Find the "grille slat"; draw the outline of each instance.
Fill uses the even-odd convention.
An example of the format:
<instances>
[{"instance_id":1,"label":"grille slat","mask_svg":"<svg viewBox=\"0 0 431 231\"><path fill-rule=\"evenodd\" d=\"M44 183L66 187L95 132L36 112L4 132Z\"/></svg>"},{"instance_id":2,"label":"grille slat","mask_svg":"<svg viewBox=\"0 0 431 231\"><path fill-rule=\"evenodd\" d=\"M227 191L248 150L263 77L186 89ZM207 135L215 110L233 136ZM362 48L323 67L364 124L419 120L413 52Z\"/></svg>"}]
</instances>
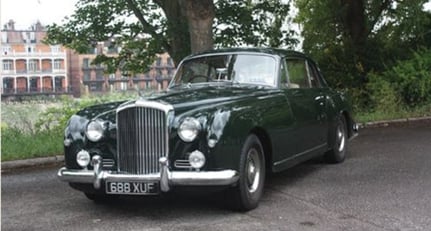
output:
<instances>
[{"instance_id":1,"label":"grille slat","mask_svg":"<svg viewBox=\"0 0 431 231\"><path fill-rule=\"evenodd\" d=\"M133 107L128 107L118 111L117 113L118 161L118 170L121 172L126 172L132 174L144 174L157 173L160 171L158 162L159 158L167 155L167 116L165 111L153 108L138 106Z\"/></svg>"}]
</instances>

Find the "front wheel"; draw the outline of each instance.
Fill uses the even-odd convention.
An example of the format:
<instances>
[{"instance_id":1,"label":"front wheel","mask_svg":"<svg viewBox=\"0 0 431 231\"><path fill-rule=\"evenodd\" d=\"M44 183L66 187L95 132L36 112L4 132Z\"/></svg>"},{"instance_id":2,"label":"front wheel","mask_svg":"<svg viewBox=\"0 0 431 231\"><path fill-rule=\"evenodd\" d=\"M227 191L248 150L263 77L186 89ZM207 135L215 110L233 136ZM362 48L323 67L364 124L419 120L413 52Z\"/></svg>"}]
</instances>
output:
<instances>
[{"instance_id":1,"label":"front wheel","mask_svg":"<svg viewBox=\"0 0 431 231\"><path fill-rule=\"evenodd\" d=\"M329 151L325 153L325 160L330 163L340 163L344 161L345 159L346 154L347 150L347 139L348 139L346 123L344 116L340 116L340 117L337 121L337 123L334 131L332 134L332 143L331 141L332 146L330 150Z\"/></svg>"},{"instance_id":2,"label":"front wheel","mask_svg":"<svg viewBox=\"0 0 431 231\"><path fill-rule=\"evenodd\" d=\"M257 207L263 192L265 177L265 161L263 149L259 138L255 135L249 135L246 140L242 148L241 153L239 171L240 177L237 185L232 190L233 198L232 196L234 208L243 211L247 211Z\"/></svg>"}]
</instances>

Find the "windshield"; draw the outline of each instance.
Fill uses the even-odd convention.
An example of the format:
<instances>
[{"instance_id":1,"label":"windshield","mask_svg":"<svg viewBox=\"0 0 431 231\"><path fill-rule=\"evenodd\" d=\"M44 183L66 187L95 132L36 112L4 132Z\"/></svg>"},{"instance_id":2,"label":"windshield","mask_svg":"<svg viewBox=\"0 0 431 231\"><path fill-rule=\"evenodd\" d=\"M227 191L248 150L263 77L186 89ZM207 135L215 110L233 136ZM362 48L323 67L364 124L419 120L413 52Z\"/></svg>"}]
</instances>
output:
<instances>
[{"instance_id":1,"label":"windshield","mask_svg":"<svg viewBox=\"0 0 431 231\"><path fill-rule=\"evenodd\" d=\"M246 54L231 54L227 55L217 55L201 57L185 61L178 69L174 78L170 84L170 88L184 85L189 86L193 84L221 82L225 82L255 84L271 86L275 86L276 82L276 59L270 56Z\"/></svg>"}]
</instances>

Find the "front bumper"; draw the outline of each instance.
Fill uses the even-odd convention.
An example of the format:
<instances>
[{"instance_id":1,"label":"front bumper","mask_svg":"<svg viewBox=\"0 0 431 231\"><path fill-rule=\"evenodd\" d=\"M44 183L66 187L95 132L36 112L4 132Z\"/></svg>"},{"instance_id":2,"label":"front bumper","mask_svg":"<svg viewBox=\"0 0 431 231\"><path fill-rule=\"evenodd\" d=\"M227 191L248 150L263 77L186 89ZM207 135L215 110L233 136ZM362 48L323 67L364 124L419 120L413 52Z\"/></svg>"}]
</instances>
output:
<instances>
[{"instance_id":1,"label":"front bumper","mask_svg":"<svg viewBox=\"0 0 431 231\"><path fill-rule=\"evenodd\" d=\"M124 174L111 171L102 171L102 158L99 156L93 156L91 163L94 169L95 170L90 170L82 169L82 170L62 168L58 171L58 176L60 180L68 182L79 183L92 183L95 189L100 189L103 181L115 181L119 182L124 181L140 181L144 182L149 181L156 181L160 182L160 188L162 192L166 192L170 190L171 186L218 186L231 185L237 182L239 178L238 172L234 170L208 171L195 171L191 172L177 171L170 171L168 167L168 161L166 157L159 158L159 162L161 171L155 174L138 175Z\"/></svg>"}]
</instances>

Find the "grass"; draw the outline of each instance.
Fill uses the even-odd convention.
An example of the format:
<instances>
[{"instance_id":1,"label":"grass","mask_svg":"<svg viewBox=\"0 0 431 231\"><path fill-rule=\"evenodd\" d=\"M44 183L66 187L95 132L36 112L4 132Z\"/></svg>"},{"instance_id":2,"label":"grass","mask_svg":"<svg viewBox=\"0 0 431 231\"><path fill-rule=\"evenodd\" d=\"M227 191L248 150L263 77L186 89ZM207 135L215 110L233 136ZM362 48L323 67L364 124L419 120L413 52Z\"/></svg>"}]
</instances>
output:
<instances>
[{"instance_id":1,"label":"grass","mask_svg":"<svg viewBox=\"0 0 431 231\"><path fill-rule=\"evenodd\" d=\"M63 137L57 133L52 132L48 131L37 132L33 134L20 131L19 129L13 128L2 128L1 147L1 160L4 161L33 158L37 157L41 157L58 155L63 153Z\"/></svg>"},{"instance_id":2,"label":"grass","mask_svg":"<svg viewBox=\"0 0 431 231\"><path fill-rule=\"evenodd\" d=\"M394 112L387 111L383 112L381 111L367 112L357 112L355 118L357 122L362 123L387 120L400 119L402 119L416 117L422 117L431 116L431 105L427 105L413 109L408 110L404 109L399 110Z\"/></svg>"}]
</instances>

